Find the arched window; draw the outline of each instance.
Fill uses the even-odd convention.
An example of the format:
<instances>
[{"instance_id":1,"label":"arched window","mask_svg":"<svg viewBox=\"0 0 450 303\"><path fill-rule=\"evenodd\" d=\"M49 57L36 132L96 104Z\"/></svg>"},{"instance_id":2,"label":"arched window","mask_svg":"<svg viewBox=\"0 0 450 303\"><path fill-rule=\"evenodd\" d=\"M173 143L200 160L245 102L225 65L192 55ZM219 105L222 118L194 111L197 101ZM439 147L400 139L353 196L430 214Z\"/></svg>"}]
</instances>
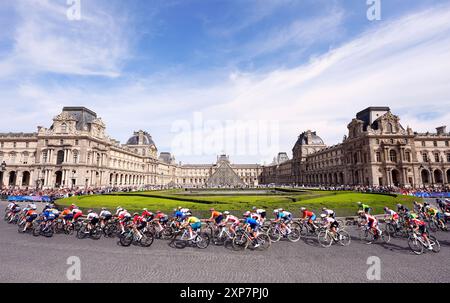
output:
<instances>
[{"instance_id":1,"label":"arched window","mask_svg":"<svg viewBox=\"0 0 450 303\"><path fill-rule=\"evenodd\" d=\"M66 123L62 123L61 126L61 133L67 133L67 124Z\"/></svg>"},{"instance_id":2,"label":"arched window","mask_svg":"<svg viewBox=\"0 0 450 303\"><path fill-rule=\"evenodd\" d=\"M422 153L423 162L428 162L428 154L426 153Z\"/></svg>"},{"instance_id":3,"label":"arched window","mask_svg":"<svg viewBox=\"0 0 450 303\"><path fill-rule=\"evenodd\" d=\"M406 162L411 162L411 153L408 151L406 152L405 153Z\"/></svg>"},{"instance_id":4,"label":"arched window","mask_svg":"<svg viewBox=\"0 0 450 303\"><path fill-rule=\"evenodd\" d=\"M397 162L397 154L395 150L391 150L389 154L390 154L390 161L393 162Z\"/></svg>"}]
</instances>

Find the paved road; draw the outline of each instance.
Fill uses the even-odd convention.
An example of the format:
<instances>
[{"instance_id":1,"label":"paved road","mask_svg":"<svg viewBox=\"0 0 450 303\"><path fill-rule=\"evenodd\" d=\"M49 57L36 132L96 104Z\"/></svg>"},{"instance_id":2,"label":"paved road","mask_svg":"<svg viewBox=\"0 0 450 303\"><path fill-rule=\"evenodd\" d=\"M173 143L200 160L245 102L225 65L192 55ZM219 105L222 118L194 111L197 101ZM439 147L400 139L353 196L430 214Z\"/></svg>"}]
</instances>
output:
<instances>
[{"instance_id":1,"label":"paved road","mask_svg":"<svg viewBox=\"0 0 450 303\"><path fill-rule=\"evenodd\" d=\"M81 261L81 282L264 282L369 282L366 275L369 265L365 264L369 256L378 256L381 260L381 282L450 282L450 233L437 233L443 249L439 254L429 253L420 256L412 255L405 240L395 239L386 245L367 245L354 240L349 247L333 246L329 248L321 248L314 239L293 243L285 242L273 244L268 252L235 252L223 247L209 247L205 250L190 248L180 250L169 247L166 241L156 240L150 248L132 247L125 248L118 245L116 240L103 238L97 241L88 239L78 240L75 236L57 235L49 239L19 234L15 225L8 225L1 219L0 228L0 282L68 282L66 277L68 256L78 256ZM0 201L0 208L3 212L6 203Z\"/></svg>"}]
</instances>

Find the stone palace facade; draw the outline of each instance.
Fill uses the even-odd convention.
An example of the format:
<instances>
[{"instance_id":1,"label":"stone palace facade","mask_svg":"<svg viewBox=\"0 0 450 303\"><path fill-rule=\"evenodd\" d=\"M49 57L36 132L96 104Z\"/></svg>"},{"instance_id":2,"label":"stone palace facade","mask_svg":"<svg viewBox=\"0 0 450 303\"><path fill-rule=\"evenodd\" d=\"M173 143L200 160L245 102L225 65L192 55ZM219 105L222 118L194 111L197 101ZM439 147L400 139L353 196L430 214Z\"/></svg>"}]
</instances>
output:
<instances>
[{"instance_id":1,"label":"stone palace facade","mask_svg":"<svg viewBox=\"0 0 450 303\"><path fill-rule=\"evenodd\" d=\"M200 187L207 184L211 186L257 186L262 169L259 164L231 164L227 156L219 156L216 164L177 164L174 157L169 152L159 152L149 133L138 130L124 145L105 134L105 125L95 112L83 107L65 107L59 115L55 117L50 128L38 127L37 133L0 133L0 180L2 187L37 188L81 188L92 187L165 186Z\"/></svg>"},{"instance_id":2,"label":"stone palace facade","mask_svg":"<svg viewBox=\"0 0 450 303\"><path fill-rule=\"evenodd\" d=\"M391 113L389 107L370 107L360 112L356 116L348 125L348 133L342 143L332 146L326 146L323 141L315 132L307 131L300 135L293 149L293 159L283 161L264 167L260 182L266 184L305 185L356 185L379 186L402 186L409 187L438 186L450 184L450 135L445 126L438 127L434 133L416 133L410 127L404 128L400 123L399 117Z\"/></svg>"},{"instance_id":3,"label":"stone palace facade","mask_svg":"<svg viewBox=\"0 0 450 303\"><path fill-rule=\"evenodd\" d=\"M399 117L391 113L389 107L370 107L358 113L348 125L348 132L342 143L328 147L315 132L308 130L300 135L292 150L292 159L285 153L279 153L271 165L263 166L256 164L233 164L227 155L220 155L214 164L186 164L176 163L174 156L167 152L159 152L149 133L137 130L125 145L109 137L105 131L106 126L96 113L84 107L65 107L59 115L55 117L50 128L39 127L35 133L0 133L0 181L2 186L26 188L64 188L151 186L190 187L253 187L261 184L292 185L357 185L380 186L410 186L415 187L448 185L450 181L450 135L444 126L438 127L434 133L418 133L401 125Z\"/></svg>"}]
</instances>

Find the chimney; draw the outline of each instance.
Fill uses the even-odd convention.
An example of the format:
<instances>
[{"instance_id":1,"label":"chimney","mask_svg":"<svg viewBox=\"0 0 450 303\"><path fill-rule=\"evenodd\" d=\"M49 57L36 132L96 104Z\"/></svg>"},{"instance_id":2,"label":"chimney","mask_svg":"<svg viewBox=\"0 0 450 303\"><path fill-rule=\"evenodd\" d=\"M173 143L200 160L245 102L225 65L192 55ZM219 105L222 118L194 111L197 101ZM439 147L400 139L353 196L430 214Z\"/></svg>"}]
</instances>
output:
<instances>
[{"instance_id":1,"label":"chimney","mask_svg":"<svg viewBox=\"0 0 450 303\"><path fill-rule=\"evenodd\" d=\"M441 135L446 133L446 126L439 126L441 127L437 127L436 130L438 135Z\"/></svg>"}]
</instances>

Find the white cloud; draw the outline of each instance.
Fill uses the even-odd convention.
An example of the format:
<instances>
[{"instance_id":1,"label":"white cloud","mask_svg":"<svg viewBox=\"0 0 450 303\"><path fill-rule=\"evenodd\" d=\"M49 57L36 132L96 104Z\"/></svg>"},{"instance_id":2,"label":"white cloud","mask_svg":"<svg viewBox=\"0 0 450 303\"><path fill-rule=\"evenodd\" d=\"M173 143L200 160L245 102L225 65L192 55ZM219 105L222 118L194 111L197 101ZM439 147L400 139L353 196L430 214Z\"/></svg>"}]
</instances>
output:
<instances>
[{"instance_id":1,"label":"white cloud","mask_svg":"<svg viewBox=\"0 0 450 303\"><path fill-rule=\"evenodd\" d=\"M13 50L0 60L0 77L6 78L26 74L53 73L70 75L119 77L121 62L128 57L127 39L125 39L124 24L125 20L119 16L114 17L108 14L107 10L95 7L93 2L81 2L82 12L80 21L69 21L66 13L69 6L65 6L65 1L57 2L46 0L34 0L30 1L18 0L14 7L19 19L15 27L10 29L14 42Z\"/></svg>"},{"instance_id":2,"label":"white cloud","mask_svg":"<svg viewBox=\"0 0 450 303\"><path fill-rule=\"evenodd\" d=\"M180 80L182 76L170 78L168 82L142 78L138 83L120 83L105 90L94 87L43 86L35 83L23 84L18 91L0 92L0 98L6 100L10 98L23 105L25 112L15 119L19 124L16 128L36 123L47 125L51 119L63 105L83 105L94 108L107 122L109 134L123 141L133 130L145 129L152 133L159 149L168 149L175 134L170 132L173 121L180 119L191 119L193 111L201 111L207 119L223 120L279 120L281 150L289 152L294 144L299 133L307 129L317 130L328 144L338 143L346 133L346 126L358 111L368 106L379 105L389 105L395 114L399 114L404 125L409 125L416 131L434 130L436 126L448 123L450 117L450 7L442 7L403 17L393 22L381 21L377 27L342 45L295 68L281 68L268 73L245 73L237 71L221 82L213 85L206 79L192 78L190 83ZM272 156L261 155L257 156L241 157L241 161L272 161ZM17 115L17 104L5 104L4 109L7 116ZM11 129L9 120L0 120L0 129ZM214 159L214 155L204 155L203 159L207 161ZM194 158L182 157L178 160L189 160ZM423 112L431 114L424 118Z\"/></svg>"}]
</instances>

